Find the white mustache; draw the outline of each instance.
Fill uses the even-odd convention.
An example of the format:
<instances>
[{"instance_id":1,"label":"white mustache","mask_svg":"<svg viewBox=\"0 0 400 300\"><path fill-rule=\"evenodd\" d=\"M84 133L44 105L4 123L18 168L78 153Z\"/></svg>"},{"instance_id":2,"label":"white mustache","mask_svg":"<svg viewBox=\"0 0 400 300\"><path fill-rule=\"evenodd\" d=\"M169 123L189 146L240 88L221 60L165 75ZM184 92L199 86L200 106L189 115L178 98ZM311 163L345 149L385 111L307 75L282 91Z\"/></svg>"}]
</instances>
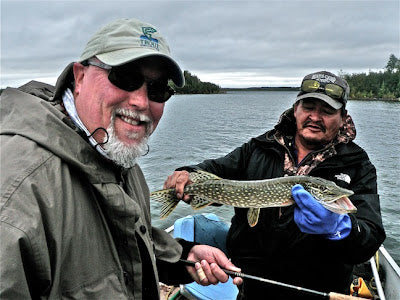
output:
<instances>
[{"instance_id":1,"label":"white mustache","mask_svg":"<svg viewBox=\"0 0 400 300\"><path fill-rule=\"evenodd\" d=\"M107 129L107 135L102 146L111 159L117 164L126 168L130 168L136 164L136 159L141 156L146 154L148 151L148 147L147 142L149 137L153 130L153 119L145 114L127 109L115 109L111 117L111 121L109 126ZM118 116L126 122L133 124L144 124L146 131L144 137L133 132L127 132L130 139L137 139L137 142L130 145L126 145L118 139L114 131L114 124L116 116Z\"/></svg>"}]
</instances>

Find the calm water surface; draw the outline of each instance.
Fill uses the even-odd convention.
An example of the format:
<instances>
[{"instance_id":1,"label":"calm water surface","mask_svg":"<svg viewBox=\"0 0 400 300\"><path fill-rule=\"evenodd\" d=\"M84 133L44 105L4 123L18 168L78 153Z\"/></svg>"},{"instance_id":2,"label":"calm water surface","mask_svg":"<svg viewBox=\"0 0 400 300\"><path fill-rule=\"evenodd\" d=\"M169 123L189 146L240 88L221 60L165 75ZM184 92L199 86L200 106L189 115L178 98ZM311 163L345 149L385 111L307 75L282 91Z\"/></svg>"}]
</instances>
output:
<instances>
[{"instance_id":1,"label":"calm water surface","mask_svg":"<svg viewBox=\"0 0 400 300\"><path fill-rule=\"evenodd\" d=\"M167 176L171 174L174 169L180 166L197 163L209 158L217 158L226 154L250 139L272 128L277 122L281 113L292 105L297 92L231 92L226 94L216 95L177 95L167 102L164 115L157 129L150 139L150 153L139 160L151 191L161 188ZM355 142L366 150L372 162L377 167L379 193L381 198L381 207L387 238L384 245L400 265L400 175L400 103L373 101L349 101L348 110L353 118L357 131L357 136ZM158 218L160 207L158 203L152 203L152 210L153 222L155 226L162 228L172 225L175 219L186 215L195 213L190 206L180 203L173 213L163 221ZM209 207L196 212L214 212L225 220L229 221L233 214L233 208L228 206L213 208Z\"/></svg>"}]
</instances>

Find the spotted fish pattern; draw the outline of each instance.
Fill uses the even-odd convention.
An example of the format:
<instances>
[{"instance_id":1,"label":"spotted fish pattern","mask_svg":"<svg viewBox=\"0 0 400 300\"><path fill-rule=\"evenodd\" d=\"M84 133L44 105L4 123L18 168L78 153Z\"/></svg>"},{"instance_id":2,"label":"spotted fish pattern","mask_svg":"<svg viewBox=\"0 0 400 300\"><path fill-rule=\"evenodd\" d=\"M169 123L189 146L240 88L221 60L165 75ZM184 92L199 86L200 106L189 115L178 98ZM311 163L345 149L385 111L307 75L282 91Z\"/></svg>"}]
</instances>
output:
<instances>
[{"instance_id":1,"label":"spotted fish pattern","mask_svg":"<svg viewBox=\"0 0 400 300\"><path fill-rule=\"evenodd\" d=\"M341 214L346 213L354 213L358 210L347 197L354 193L350 190L339 187L334 182L317 177L307 176L290 176L264 180L242 181L223 179L213 174L199 170L190 173L190 179L193 183L184 187L184 194L193 196L190 203L193 209L200 209L214 203L229 205L236 207L249 208L248 217L248 224L253 227L257 224L259 216L260 208L291 206L295 203L292 197L291 190L294 185L300 184L319 202L326 208L331 211ZM180 201L176 196L175 189L167 189L152 192L149 197L153 200L162 202L160 217L165 218L172 212Z\"/></svg>"}]
</instances>

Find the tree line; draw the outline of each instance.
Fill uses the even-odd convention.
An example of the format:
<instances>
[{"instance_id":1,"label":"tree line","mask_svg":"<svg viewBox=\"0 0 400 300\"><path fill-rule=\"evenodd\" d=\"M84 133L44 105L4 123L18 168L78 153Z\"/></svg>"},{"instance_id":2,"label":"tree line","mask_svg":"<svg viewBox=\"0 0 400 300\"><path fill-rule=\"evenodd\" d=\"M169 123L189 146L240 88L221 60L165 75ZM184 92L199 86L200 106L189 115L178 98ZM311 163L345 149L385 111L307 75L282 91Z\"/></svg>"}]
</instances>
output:
<instances>
[{"instance_id":1,"label":"tree line","mask_svg":"<svg viewBox=\"0 0 400 300\"><path fill-rule=\"evenodd\" d=\"M191 74L189 71L185 70L184 73L185 82L185 86L181 88L175 86L173 83L171 84L176 92L179 94L214 94L221 93L221 88L220 86L213 83L207 82L203 82L196 76Z\"/></svg>"},{"instance_id":2,"label":"tree line","mask_svg":"<svg viewBox=\"0 0 400 300\"><path fill-rule=\"evenodd\" d=\"M341 71L339 75L340 76L346 79L350 86L350 99L395 99L400 100L400 60L393 54L391 54L385 68L381 71L375 72L370 71L369 73L347 74ZM186 82L184 87L180 88L173 86L178 94L210 94L221 93L226 90L215 84L208 82L203 82L196 76L187 71L184 71L185 82ZM252 90L268 90L272 88L261 87L259 88L251 88ZM286 90L289 88L274 88L273 89ZM237 90L250 90L250 89L234 89ZM291 89L299 89L298 87Z\"/></svg>"},{"instance_id":3,"label":"tree line","mask_svg":"<svg viewBox=\"0 0 400 300\"><path fill-rule=\"evenodd\" d=\"M350 86L350 99L384 99L393 100L395 99L400 100L400 60L393 54L391 54L384 70L377 72L370 71L368 74L364 73L354 74L346 74L341 72L340 76L347 80Z\"/></svg>"},{"instance_id":4,"label":"tree line","mask_svg":"<svg viewBox=\"0 0 400 300\"><path fill-rule=\"evenodd\" d=\"M369 73L347 74L341 71L339 75L340 76L347 80L350 86L350 99L381 99L400 100L400 60L393 54L391 54L385 68L381 71L375 72L370 71ZM222 93L230 89L223 89L218 85L208 82L203 82L196 76L185 70L184 72L185 86L181 88L176 87L172 82L171 85L176 91L179 94L215 94ZM271 88L262 87L258 88L250 88L253 90L264 90L274 89L286 90L289 88ZM299 89L298 87L289 89ZM4 90L0 89L0 94ZM249 89L242 89L245 90L251 90Z\"/></svg>"}]
</instances>

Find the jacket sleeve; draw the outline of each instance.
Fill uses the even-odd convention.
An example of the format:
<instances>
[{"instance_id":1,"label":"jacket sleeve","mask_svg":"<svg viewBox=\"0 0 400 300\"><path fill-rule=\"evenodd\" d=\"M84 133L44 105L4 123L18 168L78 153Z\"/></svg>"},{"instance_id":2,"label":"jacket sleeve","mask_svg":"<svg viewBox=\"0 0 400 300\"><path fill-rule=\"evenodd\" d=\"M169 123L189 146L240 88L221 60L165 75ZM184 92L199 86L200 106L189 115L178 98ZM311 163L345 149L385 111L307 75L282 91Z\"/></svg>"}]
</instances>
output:
<instances>
[{"instance_id":1,"label":"jacket sleeve","mask_svg":"<svg viewBox=\"0 0 400 300\"><path fill-rule=\"evenodd\" d=\"M352 178L352 182L350 189L354 191L354 195L349 198L357 208L357 213L350 215L352 223L352 230L349 236L341 241L333 242L331 246L335 249L337 254L342 256L342 260L347 263L356 264L366 261L373 256L386 237L382 222L379 197L377 190L377 181L376 170L367 157L355 171L356 175Z\"/></svg>"},{"instance_id":2,"label":"jacket sleeve","mask_svg":"<svg viewBox=\"0 0 400 300\"><path fill-rule=\"evenodd\" d=\"M159 280L165 284L174 285L182 284L192 282L193 280L187 271L184 264L179 262L180 258L186 259L190 250L196 243L186 241L182 239L175 239L162 229L152 227L152 233L157 267Z\"/></svg>"},{"instance_id":3,"label":"jacket sleeve","mask_svg":"<svg viewBox=\"0 0 400 300\"><path fill-rule=\"evenodd\" d=\"M181 239L177 239L174 241L179 243L181 251L177 259L172 261L168 259L166 261L165 257L157 257L156 261L159 280L165 284L170 285L176 285L194 282L183 263L179 262L178 258L186 259L190 250L196 243L191 242Z\"/></svg>"},{"instance_id":4,"label":"jacket sleeve","mask_svg":"<svg viewBox=\"0 0 400 300\"><path fill-rule=\"evenodd\" d=\"M31 299L40 295L34 295L35 290L39 290L40 281L36 278L28 274L38 274L31 271L37 267L34 261L41 258L35 256L33 246L25 234L19 229L14 227L6 222L1 222L0 239L0 279L0 299ZM46 273L43 268L41 272Z\"/></svg>"}]
</instances>

